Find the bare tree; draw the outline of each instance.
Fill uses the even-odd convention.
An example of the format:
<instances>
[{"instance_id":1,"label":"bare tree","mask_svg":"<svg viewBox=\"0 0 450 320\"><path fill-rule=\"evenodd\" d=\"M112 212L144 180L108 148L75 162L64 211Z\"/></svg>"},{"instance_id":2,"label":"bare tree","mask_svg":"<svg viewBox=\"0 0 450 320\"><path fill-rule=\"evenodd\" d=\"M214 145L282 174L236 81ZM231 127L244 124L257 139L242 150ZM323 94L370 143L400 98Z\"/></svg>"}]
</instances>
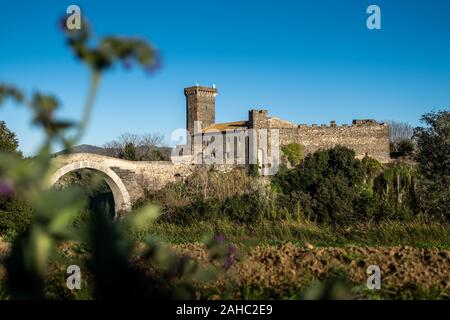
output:
<instances>
[{"instance_id":1,"label":"bare tree","mask_svg":"<svg viewBox=\"0 0 450 320\"><path fill-rule=\"evenodd\" d=\"M154 146L152 147L162 146L162 144L164 140L164 136L161 134L153 134L149 133L151 134L145 134L141 136L141 144L147 146Z\"/></svg>"},{"instance_id":2,"label":"bare tree","mask_svg":"<svg viewBox=\"0 0 450 320\"><path fill-rule=\"evenodd\" d=\"M135 149L136 155L135 153L136 159L143 160L159 160L161 157L159 150L162 145L164 140L164 136L162 134L154 133L145 134L141 135L129 133L125 133L120 135L117 140L113 140L104 144L105 154L112 157L123 158L125 151L126 146L133 145Z\"/></svg>"},{"instance_id":3,"label":"bare tree","mask_svg":"<svg viewBox=\"0 0 450 320\"><path fill-rule=\"evenodd\" d=\"M136 134L128 133L123 133L118 139L119 142L123 147L127 145L127 144L131 144L137 147L138 146L139 146L141 140L141 136L140 136Z\"/></svg>"},{"instance_id":4,"label":"bare tree","mask_svg":"<svg viewBox=\"0 0 450 320\"><path fill-rule=\"evenodd\" d=\"M390 140L392 143L396 143L403 140L410 140L412 137L414 132L414 128L409 124L404 122L388 121L389 125L389 128Z\"/></svg>"},{"instance_id":5,"label":"bare tree","mask_svg":"<svg viewBox=\"0 0 450 320\"><path fill-rule=\"evenodd\" d=\"M107 156L118 158L120 158L123 151L122 145L116 140L115 140L108 142L103 145L104 153Z\"/></svg>"}]
</instances>

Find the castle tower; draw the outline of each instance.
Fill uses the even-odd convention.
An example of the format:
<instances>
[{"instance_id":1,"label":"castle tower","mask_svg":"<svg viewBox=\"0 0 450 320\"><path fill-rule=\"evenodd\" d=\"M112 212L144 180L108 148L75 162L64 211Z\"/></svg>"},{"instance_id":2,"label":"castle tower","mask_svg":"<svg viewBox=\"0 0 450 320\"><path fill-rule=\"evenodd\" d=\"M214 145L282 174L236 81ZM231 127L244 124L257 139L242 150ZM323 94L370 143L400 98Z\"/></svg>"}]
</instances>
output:
<instances>
[{"instance_id":1,"label":"castle tower","mask_svg":"<svg viewBox=\"0 0 450 320\"><path fill-rule=\"evenodd\" d=\"M184 93L186 97L186 117L187 121L186 125L186 129L192 134L194 133L194 121L201 121L201 129L205 128L215 123L215 97L218 93L216 88L213 88L201 86L195 86L193 87L189 87L184 89Z\"/></svg>"}]
</instances>

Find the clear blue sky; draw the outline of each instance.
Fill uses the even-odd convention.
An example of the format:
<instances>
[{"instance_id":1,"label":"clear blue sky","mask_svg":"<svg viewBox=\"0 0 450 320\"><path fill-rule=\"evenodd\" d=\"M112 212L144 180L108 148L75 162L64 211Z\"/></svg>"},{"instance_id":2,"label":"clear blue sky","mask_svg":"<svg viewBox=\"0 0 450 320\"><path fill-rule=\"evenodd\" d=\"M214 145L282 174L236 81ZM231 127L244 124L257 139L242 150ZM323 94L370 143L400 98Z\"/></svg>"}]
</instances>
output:
<instances>
[{"instance_id":1,"label":"clear blue sky","mask_svg":"<svg viewBox=\"0 0 450 320\"><path fill-rule=\"evenodd\" d=\"M29 92L36 90L56 94L63 105L61 116L79 119L87 87L88 73L86 67L78 62L64 44L64 37L58 27L58 21L70 4L78 4L93 25L97 36L112 34L145 37L161 50L164 66L154 77L137 70L126 71L119 67L105 74L90 127L82 143L100 145L125 132L139 133L158 132L166 134L168 145L170 131L185 127L185 106L183 88L199 82L202 86L215 84L220 91L216 101L216 121L244 120L250 108L268 108L270 114L299 123L327 123L331 120L348 124L355 118L405 121L417 126L421 113L450 107L450 0L415 0L269 1L222 0L208 1L73 1L51 0L27 1L2 1L0 20L0 80L18 85ZM0 117L19 137L21 150L31 155L40 143L40 133L30 126L30 113L8 103L0 111ZM372 3L381 7L382 30L372 32L366 28L366 9Z\"/></svg>"}]
</instances>

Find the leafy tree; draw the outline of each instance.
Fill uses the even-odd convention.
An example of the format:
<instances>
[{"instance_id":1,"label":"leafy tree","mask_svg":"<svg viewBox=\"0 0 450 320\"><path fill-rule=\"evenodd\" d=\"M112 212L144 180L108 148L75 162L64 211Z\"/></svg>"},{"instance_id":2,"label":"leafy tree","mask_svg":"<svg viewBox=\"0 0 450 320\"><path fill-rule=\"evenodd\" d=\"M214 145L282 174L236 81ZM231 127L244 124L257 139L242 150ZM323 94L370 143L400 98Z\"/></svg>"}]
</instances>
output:
<instances>
[{"instance_id":1,"label":"leafy tree","mask_svg":"<svg viewBox=\"0 0 450 320\"><path fill-rule=\"evenodd\" d=\"M415 169L412 165L406 164L397 164L386 167L380 175L376 177L374 184L374 189L381 203L381 208L384 218L403 219L413 216L416 206L416 192L415 188L416 184L416 174Z\"/></svg>"},{"instance_id":2,"label":"leafy tree","mask_svg":"<svg viewBox=\"0 0 450 320\"><path fill-rule=\"evenodd\" d=\"M19 143L15 133L11 131L7 128L6 124L4 121L0 121L0 152L9 153L11 153L17 155L21 157L22 155L20 151L18 151L18 149Z\"/></svg>"},{"instance_id":3,"label":"leafy tree","mask_svg":"<svg viewBox=\"0 0 450 320\"><path fill-rule=\"evenodd\" d=\"M300 205L310 218L319 222L335 224L341 224L349 222L355 218L353 204L357 201L365 175L365 169L363 164L360 160L356 159L354 151L345 147L338 146L331 149L316 151L314 154L308 155L300 165L290 170L281 170L274 178L273 182L277 189L286 194L291 194L294 201L299 201Z\"/></svg>"},{"instance_id":4,"label":"leafy tree","mask_svg":"<svg viewBox=\"0 0 450 320\"><path fill-rule=\"evenodd\" d=\"M413 151L414 153L415 147L414 142L410 139L401 139L397 144L397 150L406 154L411 154Z\"/></svg>"},{"instance_id":5,"label":"leafy tree","mask_svg":"<svg viewBox=\"0 0 450 320\"><path fill-rule=\"evenodd\" d=\"M0 234L1 234L8 230L23 231L31 221L32 211L29 205L14 196L13 187L9 184L7 180L2 180L0 177ZM15 156L22 156L21 152L17 150L19 143L15 133L8 129L4 121L0 121L0 152L6 153Z\"/></svg>"},{"instance_id":6,"label":"leafy tree","mask_svg":"<svg viewBox=\"0 0 450 320\"><path fill-rule=\"evenodd\" d=\"M372 185L373 181L383 170L383 165L378 161L377 160L366 155L362 160L365 169L366 181L369 185Z\"/></svg>"},{"instance_id":7,"label":"leafy tree","mask_svg":"<svg viewBox=\"0 0 450 320\"><path fill-rule=\"evenodd\" d=\"M300 164L303 159L303 151L301 145L296 143L292 143L285 145L281 148L284 155L291 166L295 166L299 164Z\"/></svg>"},{"instance_id":8,"label":"leafy tree","mask_svg":"<svg viewBox=\"0 0 450 320\"><path fill-rule=\"evenodd\" d=\"M31 222L33 214L32 208L25 202L17 199L13 197L0 197L0 235L9 230L13 230L17 232L24 231Z\"/></svg>"},{"instance_id":9,"label":"leafy tree","mask_svg":"<svg viewBox=\"0 0 450 320\"><path fill-rule=\"evenodd\" d=\"M424 114L421 119L427 126L415 128L414 138L417 142L418 149L416 157L418 164L418 168L422 178L420 185L420 202L422 210L447 221L450 219L450 212L449 208L450 198L450 113L447 111L438 111Z\"/></svg>"},{"instance_id":10,"label":"leafy tree","mask_svg":"<svg viewBox=\"0 0 450 320\"><path fill-rule=\"evenodd\" d=\"M128 143L125 147L124 152L124 156L126 160L135 161L136 159L136 152L135 147L133 143Z\"/></svg>"}]
</instances>

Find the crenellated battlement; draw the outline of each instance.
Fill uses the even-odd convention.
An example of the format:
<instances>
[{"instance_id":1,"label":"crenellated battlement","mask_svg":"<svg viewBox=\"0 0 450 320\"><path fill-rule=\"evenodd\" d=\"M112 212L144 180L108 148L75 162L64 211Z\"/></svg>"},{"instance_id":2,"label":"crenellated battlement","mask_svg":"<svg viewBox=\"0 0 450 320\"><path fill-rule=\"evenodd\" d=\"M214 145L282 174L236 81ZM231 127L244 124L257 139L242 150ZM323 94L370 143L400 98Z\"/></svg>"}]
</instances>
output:
<instances>
[{"instance_id":1,"label":"crenellated battlement","mask_svg":"<svg viewBox=\"0 0 450 320\"><path fill-rule=\"evenodd\" d=\"M247 129L266 130L274 129L279 131L280 145L292 143L297 143L303 146L306 153L311 153L319 149L331 148L337 145L342 145L354 150L357 157L368 155L382 162L389 162L389 126L372 119L354 119L351 124L337 124L335 120L330 121L329 124L297 124L277 117L269 116L268 109L251 109L248 113L248 120L225 123L215 123L214 107L217 90L213 88L195 86L184 90L186 96L188 113L187 117L188 129L191 133L193 121L202 121L203 128L213 128L225 134L226 130L235 130L246 131Z\"/></svg>"},{"instance_id":2,"label":"crenellated battlement","mask_svg":"<svg viewBox=\"0 0 450 320\"><path fill-rule=\"evenodd\" d=\"M218 92L216 88L212 88L203 86L192 86L194 87L189 87L184 89L184 94L187 96L193 95L197 96L201 96L214 97L216 96Z\"/></svg>"}]
</instances>

